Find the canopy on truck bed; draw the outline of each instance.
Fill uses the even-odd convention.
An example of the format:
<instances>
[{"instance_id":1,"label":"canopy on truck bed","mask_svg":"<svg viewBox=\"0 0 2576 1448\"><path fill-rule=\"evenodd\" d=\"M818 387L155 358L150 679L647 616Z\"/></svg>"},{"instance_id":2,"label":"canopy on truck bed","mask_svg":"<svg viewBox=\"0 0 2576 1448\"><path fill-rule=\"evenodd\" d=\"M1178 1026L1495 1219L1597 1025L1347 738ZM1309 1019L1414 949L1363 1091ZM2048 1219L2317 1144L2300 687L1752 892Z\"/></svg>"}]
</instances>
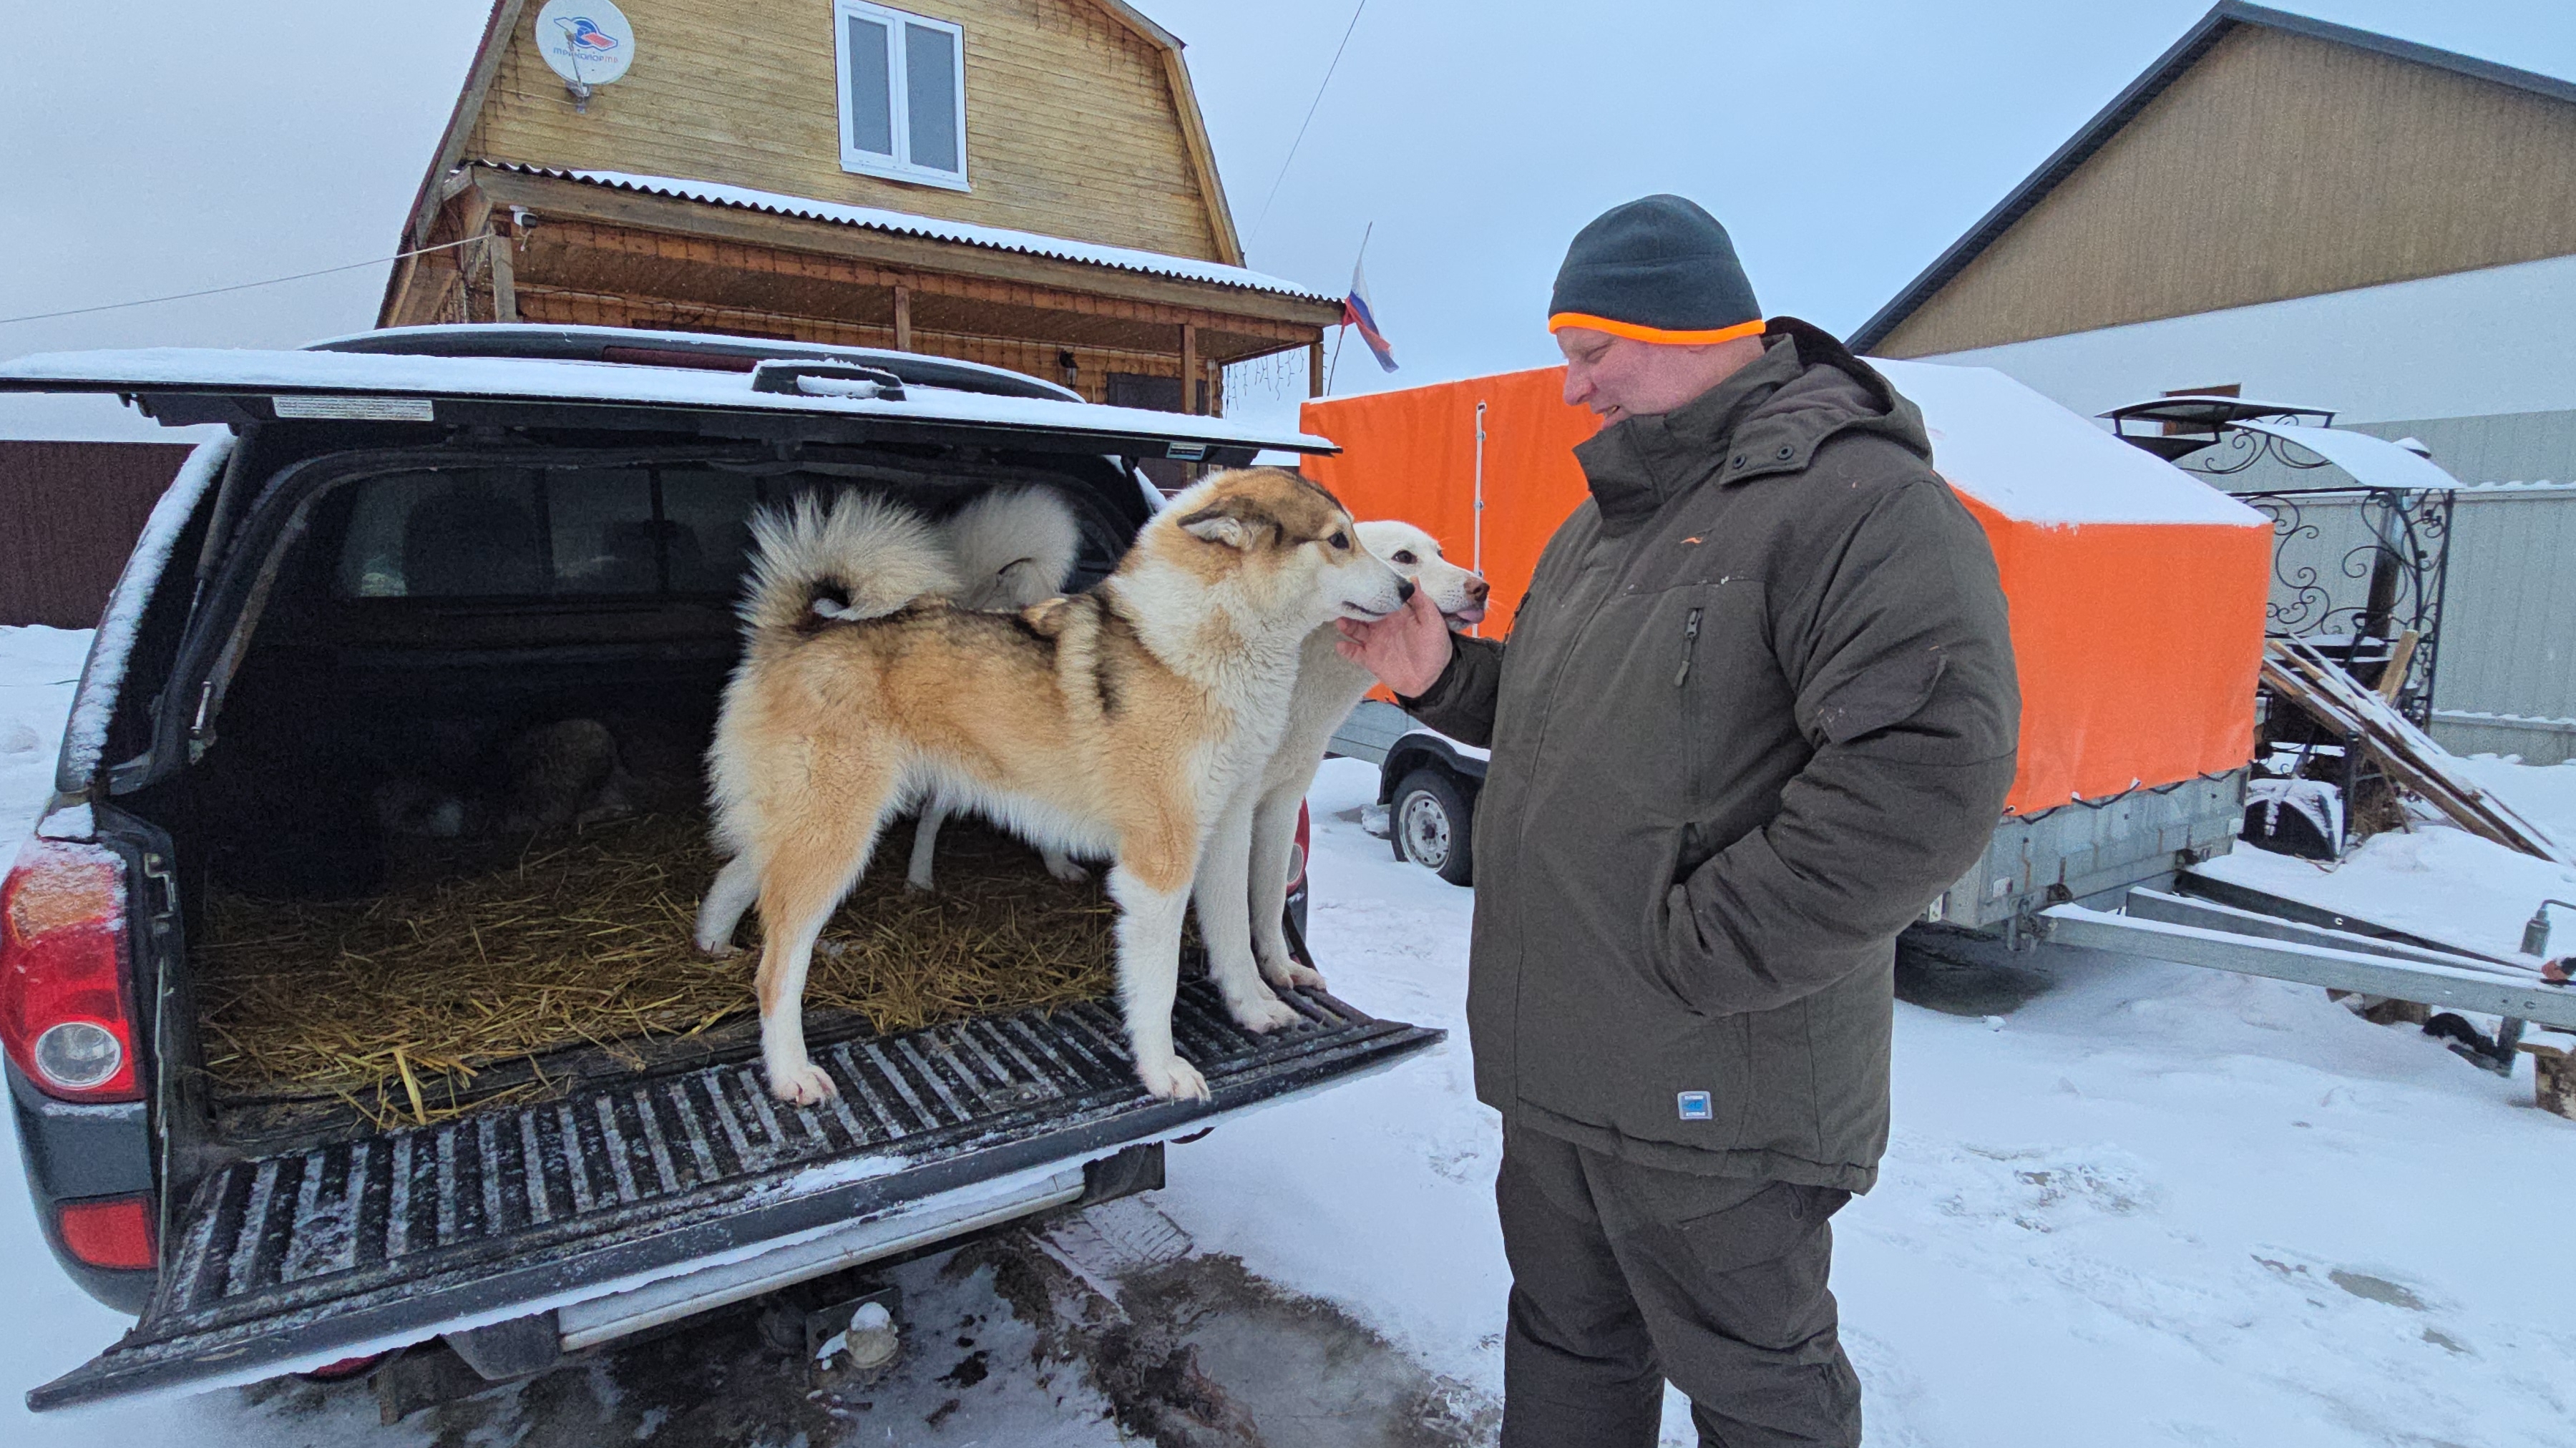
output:
<instances>
[{"instance_id":1,"label":"canopy on truck bed","mask_svg":"<svg viewBox=\"0 0 2576 1448\"><path fill-rule=\"evenodd\" d=\"M2243 767L2250 755L2271 553L2271 523L2262 515L1991 369L1872 360L1924 413L1938 469L1986 529L2008 597L2023 700L2020 766L2007 809L2024 814ZM1481 568L1492 582L1494 603L1483 633L1504 633L1549 535L1588 494L1570 449L1597 431L1597 418L1562 401L1563 368L1548 368L1304 405L1301 427L1341 445L1337 456L1307 458L1302 467L1361 517L1404 517L1439 536L1446 556Z\"/></svg>"}]
</instances>

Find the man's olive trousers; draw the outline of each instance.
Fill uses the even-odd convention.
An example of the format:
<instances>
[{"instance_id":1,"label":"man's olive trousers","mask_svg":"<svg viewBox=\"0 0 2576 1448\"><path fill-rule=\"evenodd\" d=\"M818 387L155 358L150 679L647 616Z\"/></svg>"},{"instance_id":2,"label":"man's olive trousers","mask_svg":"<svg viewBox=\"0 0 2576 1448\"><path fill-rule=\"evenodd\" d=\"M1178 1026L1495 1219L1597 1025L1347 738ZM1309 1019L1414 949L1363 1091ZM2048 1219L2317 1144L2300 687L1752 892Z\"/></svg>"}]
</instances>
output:
<instances>
[{"instance_id":1,"label":"man's olive trousers","mask_svg":"<svg viewBox=\"0 0 2576 1448\"><path fill-rule=\"evenodd\" d=\"M1507 1257L1515 1279L1509 1299L1502 1448L1651 1448L1657 1441L1665 1379L1691 1398L1702 1444L1722 1448L1822 1445L1853 1448L1861 1442L1860 1385L1838 1342L1836 1304L1827 1286L1831 1248L1829 1217L1849 1199L1846 1192L1780 1182L1698 1175L1635 1165L1528 1128L1508 1127L1496 1191Z\"/></svg>"}]
</instances>

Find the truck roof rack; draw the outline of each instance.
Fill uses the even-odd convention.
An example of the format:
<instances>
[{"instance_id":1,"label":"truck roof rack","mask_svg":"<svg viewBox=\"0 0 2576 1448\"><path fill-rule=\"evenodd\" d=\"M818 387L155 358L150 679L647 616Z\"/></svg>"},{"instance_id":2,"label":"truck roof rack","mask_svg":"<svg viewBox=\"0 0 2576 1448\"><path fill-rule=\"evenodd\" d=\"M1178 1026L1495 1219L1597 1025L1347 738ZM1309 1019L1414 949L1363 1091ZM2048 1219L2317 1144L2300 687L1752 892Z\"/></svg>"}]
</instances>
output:
<instances>
[{"instance_id":1,"label":"truck roof rack","mask_svg":"<svg viewBox=\"0 0 2576 1448\"><path fill-rule=\"evenodd\" d=\"M1080 393L1046 380L988 365L894 350L721 334L578 325L490 323L431 325L378 329L310 343L302 350L443 357L533 358L744 372L763 360L810 359L863 365L889 372L907 384L1010 397L1083 402Z\"/></svg>"}]
</instances>

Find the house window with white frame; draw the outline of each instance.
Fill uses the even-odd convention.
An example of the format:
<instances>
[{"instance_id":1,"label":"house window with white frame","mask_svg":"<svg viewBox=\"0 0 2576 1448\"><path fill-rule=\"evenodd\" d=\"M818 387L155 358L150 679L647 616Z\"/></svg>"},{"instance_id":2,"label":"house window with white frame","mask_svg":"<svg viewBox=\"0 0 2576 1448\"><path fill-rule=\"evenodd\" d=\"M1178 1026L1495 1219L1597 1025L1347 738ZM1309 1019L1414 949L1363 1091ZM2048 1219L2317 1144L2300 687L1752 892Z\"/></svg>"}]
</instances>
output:
<instances>
[{"instance_id":1,"label":"house window with white frame","mask_svg":"<svg viewBox=\"0 0 2576 1448\"><path fill-rule=\"evenodd\" d=\"M835 11L841 123L841 160L844 170L960 190L967 190L962 27L859 0L836 0Z\"/></svg>"}]
</instances>

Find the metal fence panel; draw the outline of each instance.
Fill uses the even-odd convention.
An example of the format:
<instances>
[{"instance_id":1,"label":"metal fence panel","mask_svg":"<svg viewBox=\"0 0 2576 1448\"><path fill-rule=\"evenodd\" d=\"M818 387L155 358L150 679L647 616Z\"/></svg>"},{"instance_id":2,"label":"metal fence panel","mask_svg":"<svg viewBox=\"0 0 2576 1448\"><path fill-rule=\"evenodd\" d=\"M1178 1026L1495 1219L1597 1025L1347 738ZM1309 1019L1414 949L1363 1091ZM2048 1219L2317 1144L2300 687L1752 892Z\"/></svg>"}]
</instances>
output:
<instances>
[{"instance_id":1,"label":"metal fence panel","mask_svg":"<svg viewBox=\"0 0 2576 1448\"><path fill-rule=\"evenodd\" d=\"M2530 762L2558 762L2576 754L2576 484L2467 487L2457 497L2444 623L2440 682L2435 702L2435 736L2455 751L2517 753Z\"/></svg>"}]
</instances>

